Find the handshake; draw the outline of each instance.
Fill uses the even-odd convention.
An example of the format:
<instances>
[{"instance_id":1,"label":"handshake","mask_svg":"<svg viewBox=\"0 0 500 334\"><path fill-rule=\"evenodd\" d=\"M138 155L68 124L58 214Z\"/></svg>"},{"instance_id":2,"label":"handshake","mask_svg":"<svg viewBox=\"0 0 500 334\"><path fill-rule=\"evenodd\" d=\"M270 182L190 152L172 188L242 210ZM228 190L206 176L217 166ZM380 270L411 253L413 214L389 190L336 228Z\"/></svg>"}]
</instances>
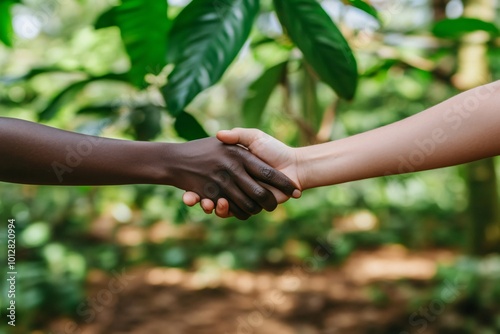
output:
<instances>
[{"instance_id":1,"label":"handshake","mask_svg":"<svg viewBox=\"0 0 500 334\"><path fill-rule=\"evenodd\" d=\"M220 217L225 218L233 215L238 218L243 220L262 211L262 209L273 211L279 203L285 202L291 197L300 198L304 180L299 178L301 165L299 162L296 150L257 129L247 129L237 128L230 131L220 131L217 135L218 142L215 138L204 139L184 144L193 148L192 158L200 162L196 167L206 171L203 180L198 180L201 173L193 170L192 176L187 178L192 182L175 185L187 191L183 198L185 204L192 206L201 201L201 205L206 213L214 212Z\"/></svg>"}]
</instances>

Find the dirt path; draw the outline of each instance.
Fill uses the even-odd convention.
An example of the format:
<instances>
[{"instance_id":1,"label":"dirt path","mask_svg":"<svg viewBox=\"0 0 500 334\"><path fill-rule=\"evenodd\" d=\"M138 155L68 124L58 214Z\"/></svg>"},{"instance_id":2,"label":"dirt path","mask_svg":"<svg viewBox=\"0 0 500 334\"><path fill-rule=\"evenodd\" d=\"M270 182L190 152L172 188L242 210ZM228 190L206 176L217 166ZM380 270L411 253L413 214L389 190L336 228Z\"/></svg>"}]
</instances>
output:
<instances>
[{"instance_id":1,"label":"dirt path","mask_svg":"<svg viewBox=\"0 0 500 334\"><path fill-rule=\"evenodd\" d=\"M446 251L438 251L410 254L400 248L388 247L374 252L357 252L339 269L329 269L320 273L313 272L306 266L294 266L280 270L255 272L233 271L209 271L194 273L168 268L137 268L128 272L126 288L122 291L106 295L112 277L93 271L89 277L89 296L102 301L103 307L94 307L96 318L86 325L84 317L79 327L83 334L159 333L166 334L272 334L399 333L408 326L408 315L412 312L408 303L409 299L428 286L428 280L434 276L437 262L445 262L453 260L453 254ZM67 324L68 320L62 319L52 324L54 332ZM434 333L429 329L424 333Z\"/></svg>"}]
</instances>

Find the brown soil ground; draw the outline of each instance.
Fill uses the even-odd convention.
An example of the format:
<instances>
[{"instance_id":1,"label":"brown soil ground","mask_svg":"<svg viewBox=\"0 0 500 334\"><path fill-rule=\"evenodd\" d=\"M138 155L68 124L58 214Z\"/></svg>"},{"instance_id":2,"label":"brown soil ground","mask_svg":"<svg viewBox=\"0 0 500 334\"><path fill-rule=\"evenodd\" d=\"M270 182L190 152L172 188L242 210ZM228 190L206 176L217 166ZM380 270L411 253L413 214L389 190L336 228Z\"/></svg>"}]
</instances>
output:
<instances>
[{"instance_id":1,"label":"brown soil ground","mask_svg":"<svg viewBox=\"0 0 500 334\"><path fill-rule=\"evenodd\" d=\"M434 276L437 263L452 262L455 255L448 251L409 253L399 247L387 247L376 251L358 251L342 267L313 273L308 267L299 266L255 272L237 271L210 271L193 273L170 268L136 268L126 272L126 289L117 293L109 294L101 291L107 290L113 277L94 270L89 276L88 293L89 298L101 298L102 305L94 308L96 316L89 324L83 317L80 324L75 324L82 334L160 333L165 334L280 334L393 333L398 334L415 333L423 327L410 327L409 315L420 307L411 304L410 300L429 287L429 280ZM51 323L53 333L61 333L73 323L70 319L60 319ZM431 321L420 333L437 333ZM439 316L441 323L454 316L444 313Z\"/></svg>"}]
</instances>

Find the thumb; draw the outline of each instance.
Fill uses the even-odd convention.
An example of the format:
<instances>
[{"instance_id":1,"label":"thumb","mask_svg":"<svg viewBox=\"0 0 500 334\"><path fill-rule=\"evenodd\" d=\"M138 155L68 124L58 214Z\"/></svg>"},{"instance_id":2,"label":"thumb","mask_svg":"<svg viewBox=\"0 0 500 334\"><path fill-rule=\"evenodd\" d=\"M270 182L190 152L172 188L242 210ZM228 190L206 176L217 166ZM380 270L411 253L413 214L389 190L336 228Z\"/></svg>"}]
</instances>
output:
<instances>
[{"instance_id":1,"label":"thumb","mask_svg":"<svg viewBox=\"0 0 500 334\"><path fill-rule=\"evenodd\" d=\"M222 142L226 144L239 144L244 146L248 148L257 140L262 137L264 133L257 129L235 128L231 130L222 130L217 133L217 138Z\"/></svg>"}]
</instances>

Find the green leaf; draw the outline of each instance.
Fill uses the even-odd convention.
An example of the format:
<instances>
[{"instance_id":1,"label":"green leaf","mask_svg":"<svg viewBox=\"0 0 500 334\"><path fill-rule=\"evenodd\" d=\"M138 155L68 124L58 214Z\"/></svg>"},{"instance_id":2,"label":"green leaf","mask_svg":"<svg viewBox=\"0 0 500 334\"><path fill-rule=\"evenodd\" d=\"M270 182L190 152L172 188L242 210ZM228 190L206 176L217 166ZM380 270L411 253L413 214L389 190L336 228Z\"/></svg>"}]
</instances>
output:
<instances>
[{"instance_id":1,"label":"green leaf","mask_svg":"<svg viewBox=\"0 0 500 334\"><path fill-rule=\"evenodd\" d=\"M246 127L258 127L263 113L270 97L275 88L282 80L287 68L287 62L283 62L268 69L249 87L248 93L243 105L243 113L244 123Z\"/></svg>"},{"instance_id":2,"label":"green leaf","mask_svg":"<svg viewBox=\"0 0 500 334\"><path fill-rule=\"evenodd\" d=\"M388 59L384 59L375 65L369 68L363 73L359 76L366 78L370 78L373 77L377 75L381 72L386 72L391 68L396 65L397 65L403 62L402 61L397 59L390 58Z\"/></svg>"},{"instance_id":3,"label":"green leaf","mask_svg":"<svg viewBox=\"0 0 500 334\"><path fill-rule=\"evenodd\" d=\"M113 7L108 10L104 12L99 16L94 24L95 29L101 29L110 27L115 26L117 25L116 18L116 7Z\"/></svg>"},{"instance_id":4,"label":"green leaf","mask_svg":"<svg viewBox=\"0 0 500 334\"><path fill-rule=\"evenodd\" d=\"M349 4L352 6L357 8L367 13L372 16L380 22L380 19L377 10L370 4L362 0L349 0Z\"/></svg>"},{"instance_id":5,"label":"green leaf","mask_svg":"<svg viewBox=\"0 0 500 334\"><path fill-rule=\"evenodd\" d=\"M45 109L40 112L38 119L40 121L46 121L52 119L66 103L74 98L78 92L86 86L90 82L90 78L82 81L76 82L68 86L56 95L49 103Z\"/></svg>"},{"instance_id":6,"label":"green leaf","mask_svg":"<svg viewBox=\"0 0 500 334\"><path fill-rule=\"evenodd\" d=\"M72 100L86 85L92 82L100 80L105 80L126 81L126 77L124 75L114 74L108 74L98 77L93 77L76 82L71 84L65 88L54 97L49 103L46 108L39 113L38 118L39 121L46 121L51 119L56 116L59 111L67 102Z\"/></svg>"},{"instance_id":7,"label":"green leaf","mask_svg":"<svg viewBox=\"0 0 500 334\"><path fill-rule=\"evenodd\" d=\"M101 117L104 117L109 116L113 114L118 110L118 106L116 105L108 104L110 105L104 105L89 106L79 109L76 114L81 115L97 115Z\"/></svg>"},{"instance_id":8,"label":"green leaf","mask_svg":"<svg viewBox=\"0 0 500 334\"><path fill-rule=\"evenodd\" d=\"M108 14L109 16L113 15L121 32L122 39L131 62L131 69L129 73L131 82L137 87L142 88L147 86L145 76L150 73L158 74L166 65L167 43L167 33L169 25L169 21L167 15L167 2L163 0L123 0L122 4L114 8L114 14ZM102 25L109 24L110 16L102 19ZM109 21L104 22L105 18Z\"/></svg>"},{"instance_id":9,"label":"green leaf","mask_svg":"<svg viewBox=\"0 0 500 334\"><path fill-rule=\"evenodd\" d=\"M445 19L436 23L432 29L432 33L436 36L442 38L446 38L455 39L459 38L468 33L476 31L485 31L495 36L499 36L499 29L492 23L484 21L474 18L464 18L449 19Z\"/></svg>"},{"instance_id":10,"label":"green leaf","mask_svg":"<svg viewBox=\"0 0 500 334\"><path fill-rule=\"evenodd\" d=\"M265 37L252 41L250 45L252 50L253 49L264 45L272 44L276 43L276 40L273 38L268 37Z\"/></svg>"},{"instance_id":11,"label":"green leaf","mask_svg":"<svg viewBox=\"0 0 500 334\"><path fill-rule=\"evenodd\" d=\"M299 47L308 63L313 67L319 78L331 87L341 97L348 99L353 99L357 85L358 77L356 61L348 44L338 28L316 0L274 0L276 10L281 23L294 43Z\"/></svg>"},{"instance_id":12,"label":"green leaf","mask_svg":"<svg viewBox=\"0 0 500 334\"><path fill-rule=\"evenodd\" d=\"M216 83L222 76L237 55L247 39L259 8L259 0L194 0L187 5L174 21L170 36L169 62L176 64L174 70L170 73L167 84L162 91L166 101L168 111L174 116L178 115L200 92Z\"/></svg>"},{"instance_id":13,"label":"green leaf","mask_svg":"<svg viewBox=\"0 0 500 334\"><path fill-rule=\"evenodd\" d=\"M184 111L181 111L176 118L175 122L174 127L179 136L189 141L208 137L210 136L207 133L195 118L191 115Z\"/></svg>"},{"instance_id":14,"label":"green leaf","mask_svg":"<svg viewBox=\"0 0 500 334\"><path fill-rule=\"evenodd\" d=\"M324 109L321 108L319 102L317 89L318 87L318 82L317 78L313 75L312 70L307 64L303 64L302 75L303 73L302 80L301 92L302 98L302 110L305 120L317 131L319 130L324 112Z\"/></svg>"},{"instance_id":15,"label":"green leaf","mask_svg":"<svg viewBox=\"0 0 500 334\"><path fill-rule=\"evenodd\" d=\"M41 74L54 73L59 72L68 73L68 71L58 67L36 67L38 68L33 68L31 69L26 73L20 76L12 77L0 77L0 82L8 84L11 84L16 82L23 81L31 79L36 76Z\"/></svg>"},{"instance_id":16,"label":"green leaf","mask_svg":"<svg viewBox=\"0 0 500 334\"><path fill-rule=\"evenodd\" d=\"M11 47L13 46L13 35L14 35L12 23L12 19L11 8L13 4L13 1L7 0L2 0L0 3L0 41L4 43L6 46Z\"/></svg>"}]
</instances>

